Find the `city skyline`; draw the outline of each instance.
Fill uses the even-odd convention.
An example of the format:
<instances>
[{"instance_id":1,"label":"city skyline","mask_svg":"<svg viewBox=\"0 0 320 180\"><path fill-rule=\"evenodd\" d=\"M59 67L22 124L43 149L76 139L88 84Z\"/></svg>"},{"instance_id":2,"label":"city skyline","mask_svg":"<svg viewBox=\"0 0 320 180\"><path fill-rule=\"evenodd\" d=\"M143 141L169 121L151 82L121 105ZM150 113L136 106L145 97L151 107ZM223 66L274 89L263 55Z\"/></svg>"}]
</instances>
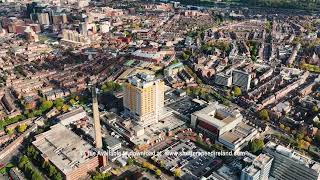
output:
<instances>
[{"instance_id":1,"label":"city skyline","mask_svg":"<svg viewBox=\"0 0 320 180\"><path fill-rule=\"evenodd\" d=\"M311 0L222 0L177 0L173 1L153 0L40 0L34 1L0 0L0 179L65 180L91 179L95 180L116 179L207 180L211 179L228 180L250 180L297 179L316 180L320 178L320 2Z\"/></svg>"}]
</instances>

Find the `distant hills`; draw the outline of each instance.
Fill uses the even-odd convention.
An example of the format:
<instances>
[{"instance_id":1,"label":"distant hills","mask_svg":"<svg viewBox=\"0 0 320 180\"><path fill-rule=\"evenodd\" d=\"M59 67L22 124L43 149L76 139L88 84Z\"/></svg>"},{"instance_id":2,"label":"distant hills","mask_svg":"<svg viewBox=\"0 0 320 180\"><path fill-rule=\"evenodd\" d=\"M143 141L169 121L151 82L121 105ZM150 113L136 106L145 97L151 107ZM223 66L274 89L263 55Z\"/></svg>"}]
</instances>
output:
<instances>
[{"instance_id":1,"label":"distant hills","mask_svg":"<svg viewBox=\"0 0 320 180\"><path fill-rule=\"evenodd\" d=\"M212 6L216 3L230 5L241 5L245 6L264 7L280 8L289 9L293 9L314 10L319 10L320 8L320 0L219 0L221 1L213 0L172 0L174 1L178 1L183 4L187 5L202 6ZM169 1L171 0L166 0Z\"/></svg>"},{"instance_id":2,"label":"distant hills","mask_svg":"<svg viewBox=\"0 0 320 180\"><path fill-rule=\"evenodd\" d=\"M293 9L291 8L298 9L314 10L318 10L319 7L320 9L320 0L241 0L239 1L243 4L247 4L251 6L268 7L278 8Z\"/></svg>"}]
</instances>

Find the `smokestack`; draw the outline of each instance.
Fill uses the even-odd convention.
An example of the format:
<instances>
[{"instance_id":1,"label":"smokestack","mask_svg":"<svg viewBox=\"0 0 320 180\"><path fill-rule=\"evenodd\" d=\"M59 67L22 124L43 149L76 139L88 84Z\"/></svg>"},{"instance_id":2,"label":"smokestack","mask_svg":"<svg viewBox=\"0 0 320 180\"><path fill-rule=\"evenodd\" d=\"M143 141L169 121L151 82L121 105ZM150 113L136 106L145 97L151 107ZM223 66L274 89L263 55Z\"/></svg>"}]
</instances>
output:
<instances>
[{"instance_id":1,"label":"smokestack","mask_svg":"<svg viewBox=\"0 0 320 180\"><path fill-rule=\"evenodd\" d=\"M102 141L101 130L100 119L98 107L98 103L96 90L96 86L94 84L92 87L92 105L93 119L94 123L95 139L95 145L98 150L102 150L102 145L103 147ZM106 157L101 155L98 156L99 162L99 166L101 167L105 167L107 163L106 161Z\"/></svg>"}]
</instances>

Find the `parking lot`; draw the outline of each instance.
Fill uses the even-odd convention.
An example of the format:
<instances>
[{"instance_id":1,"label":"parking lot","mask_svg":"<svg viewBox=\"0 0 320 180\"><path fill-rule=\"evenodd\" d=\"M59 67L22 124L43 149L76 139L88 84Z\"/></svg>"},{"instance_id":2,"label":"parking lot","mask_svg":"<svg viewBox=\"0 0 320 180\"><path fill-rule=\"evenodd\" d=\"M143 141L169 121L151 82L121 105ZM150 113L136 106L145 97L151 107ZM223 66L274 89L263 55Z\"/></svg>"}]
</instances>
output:
<instances>
[{"instance_id":1,"label":"parking lot","mask_svg":"<svg viewBox=\"0 0 320 180\"><path fill-rule=\"evenodd\" d=\"M181 179L198 179L205 174L214 168L222 162L221 160L213 156L206 155L200 154L207 152L202 149L196 146L193 142L189 141L180 140L163 150L153 157L154 160L159 161L163 163L165 168L173 172L177 169L181 169Z\"/></svg>"},{"instance_id":2,"label":"parking lot","mask_svg":"<svg viewBox=\"0 0 320 180\"><path fill-rule=\"evenodd\" d=\"M204 109L204 105L200 105L200 104L193 101L192 98L188 97L186 97L176 102L169 105L169 107L183 115L188 117L189 119L193 112L201 110L203 107Z\"/></svg>"}]
</instances>

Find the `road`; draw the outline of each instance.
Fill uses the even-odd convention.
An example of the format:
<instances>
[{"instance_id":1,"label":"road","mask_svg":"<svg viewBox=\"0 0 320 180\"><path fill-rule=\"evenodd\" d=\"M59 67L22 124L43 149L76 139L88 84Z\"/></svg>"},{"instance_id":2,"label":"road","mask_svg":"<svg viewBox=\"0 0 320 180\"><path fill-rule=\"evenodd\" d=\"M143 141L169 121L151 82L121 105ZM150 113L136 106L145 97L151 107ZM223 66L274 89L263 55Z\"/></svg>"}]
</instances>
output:
<instances>
[{"instance_id":1,"label":"road","mask_svg":"<svg viewBox=\"0 0 320 180\"><path fill-rule=\"evenodd\" d=\"M0 163L5 164L7 164L13 160L13 158L18 156L22 153L18 150L21 148L21 145L20 145L16 147L14 151L10 151L13 152L9 154L9 155L2 159L0 159Z\"/></svg>"}]
</instances>

